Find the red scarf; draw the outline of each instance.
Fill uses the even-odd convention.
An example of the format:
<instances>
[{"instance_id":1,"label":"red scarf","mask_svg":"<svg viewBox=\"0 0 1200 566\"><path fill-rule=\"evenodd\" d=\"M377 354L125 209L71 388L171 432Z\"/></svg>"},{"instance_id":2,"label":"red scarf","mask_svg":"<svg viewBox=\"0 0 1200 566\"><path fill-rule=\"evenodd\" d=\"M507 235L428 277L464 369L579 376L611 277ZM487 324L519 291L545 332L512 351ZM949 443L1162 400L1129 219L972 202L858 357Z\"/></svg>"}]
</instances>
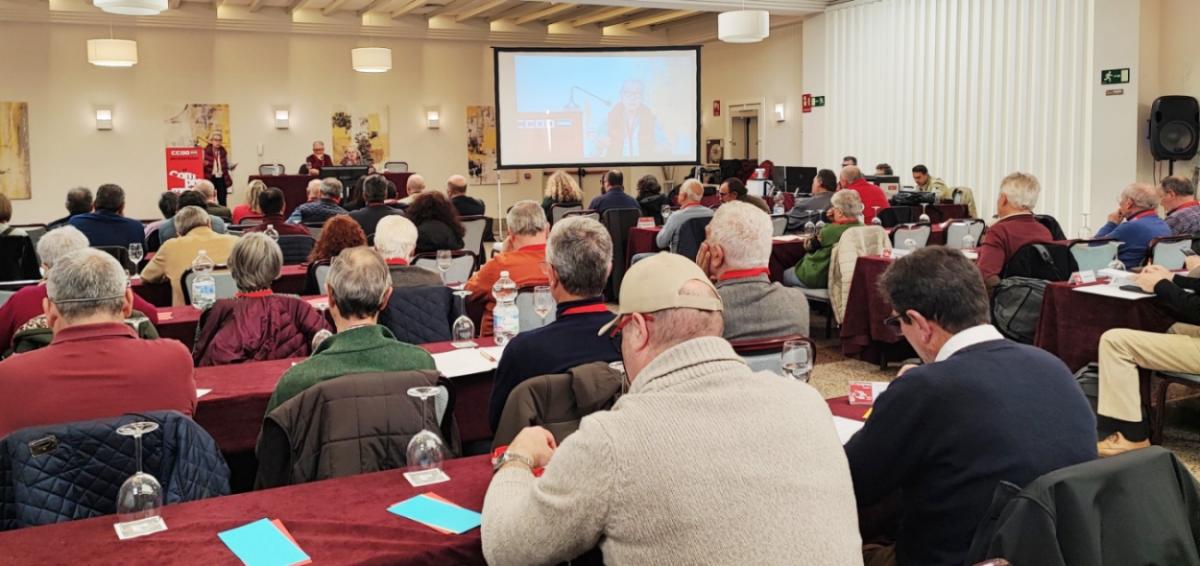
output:
<instances>
[{"instance_id":1,"label":"red scarf","mask_svg":"<svg viewBox=\"0 0 1200 566\"><path fill-rule=\"evenodd\" d=\"M263 290L255 291L246 293L246 292L238 292L234 295L238 298L262 298L274 295L272 289L264 289Z\"/></svg>"},{"instance_id":2,"label":"red scarf","mask_svg":"<svg viewBox=\"0 0 1200 566\"><path fill-rule=\"evenodd\" d=\"M386 260L386 264L390 266L408 266L409 264L408 260L403 258L391 258Z\"/></svg>"},{"instance_id":3,"label":"red scarf","mask_svg":"<svg viewBox=\"0 0 1200 566\"><path fill-rule=\"evenodd\" d=\"M759 268L754 268L738 270L733 270L727 271L718 277L718 281L723 281L755 277L759 275L769 275L769 267L757 267Z\"/></svg>"},{"instance_id":4,"label":"red scarf","mask_svg":"<svg viewBox=\"0 0 1200 566\"><path fill-rule=\"evenodd\" d=\"M1131 222L1151 215L1155 215L1156 211L1153 209L1149 209L1136 214L1127 220Z\"/></svg>"}]
</instances>

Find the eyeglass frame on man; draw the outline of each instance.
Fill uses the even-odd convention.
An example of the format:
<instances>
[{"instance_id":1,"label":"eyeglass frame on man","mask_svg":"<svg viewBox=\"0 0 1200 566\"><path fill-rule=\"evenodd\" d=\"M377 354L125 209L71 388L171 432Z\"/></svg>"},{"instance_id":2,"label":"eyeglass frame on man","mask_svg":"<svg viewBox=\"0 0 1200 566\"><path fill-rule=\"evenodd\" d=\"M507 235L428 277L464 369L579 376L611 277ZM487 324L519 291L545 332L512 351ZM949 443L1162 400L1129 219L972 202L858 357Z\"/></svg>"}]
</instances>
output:
<instances>
[{"instance_id":1,"label":"eyeglass frame on man","mask_svg":"<svg viewBox=\"0 0 1200 566\"><path fill-rule=\"evenodd\" d=\"M622 351L622 334L623 328L633 319L632 314L641 314L644 321L648 323L654 321L654 315L647 313L629 313L620 315L617 323L609 333L609 337L614 347L618 352Z\"/></svg>"}]
</instances>

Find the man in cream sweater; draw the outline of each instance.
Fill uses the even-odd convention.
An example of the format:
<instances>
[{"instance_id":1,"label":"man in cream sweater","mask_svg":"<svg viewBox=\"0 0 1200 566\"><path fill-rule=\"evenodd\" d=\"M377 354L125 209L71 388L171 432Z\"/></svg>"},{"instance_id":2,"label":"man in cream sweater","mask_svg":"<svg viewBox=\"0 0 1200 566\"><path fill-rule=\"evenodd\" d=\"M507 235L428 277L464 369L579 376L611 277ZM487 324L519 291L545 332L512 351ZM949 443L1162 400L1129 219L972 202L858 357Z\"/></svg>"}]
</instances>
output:
<instances>
[{"instance_id":1,"label":"man in cream sweater","mask_svg":"<svg viewBox=\"0 0 1200 566\"><path fill-rule=\"evenodd\" d=\"M585 417L578 431L557 447L551 434L538 426L524 429L500 460L483 505L482 547L489 564L551 564L572 559L599 544L607 564L862 564L854 497L847 462L824 399L810 386L768 373L753 373L722 337L722 304L714 287L696 264L675 254L658 254L633 266L622 282L618 317L600 331L617 335L631 387L612 409ZM531 471L544 466L541 478Z\"/></svg>"}]
</instances>

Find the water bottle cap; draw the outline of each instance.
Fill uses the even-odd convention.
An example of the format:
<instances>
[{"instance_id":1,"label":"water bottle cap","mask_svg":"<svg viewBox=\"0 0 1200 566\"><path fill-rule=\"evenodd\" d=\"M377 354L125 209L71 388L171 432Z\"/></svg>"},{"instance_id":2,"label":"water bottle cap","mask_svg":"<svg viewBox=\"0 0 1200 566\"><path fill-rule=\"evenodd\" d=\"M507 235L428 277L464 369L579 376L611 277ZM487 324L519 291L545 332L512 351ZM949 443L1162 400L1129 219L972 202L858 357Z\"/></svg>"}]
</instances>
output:
<instances>
[{"instance_id":1,"label":"water bottle cap","mask_svg":"<svg viewBox=\"0 0 1200 566\"><path fill-rule=\"evenodd\" d=\"M507 271L501 271L500 275L502 278L505 277L509 277L509 272Z\"/></svg>"}]
</instances>

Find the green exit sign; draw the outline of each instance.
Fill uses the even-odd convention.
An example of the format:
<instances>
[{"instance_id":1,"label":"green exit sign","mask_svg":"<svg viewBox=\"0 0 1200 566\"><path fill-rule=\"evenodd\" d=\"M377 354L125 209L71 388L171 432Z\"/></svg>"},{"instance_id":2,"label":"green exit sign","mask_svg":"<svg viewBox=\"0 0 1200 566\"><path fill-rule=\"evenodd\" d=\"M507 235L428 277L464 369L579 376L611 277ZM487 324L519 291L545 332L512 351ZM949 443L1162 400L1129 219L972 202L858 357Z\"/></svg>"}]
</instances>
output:
<instances>
[{"instance_id":1,"label":"green exit sign","mask_svg":"<svg viewBox=\"0 0 1200 566\"><path fill-rule=\"evenodd\" d=\"M825 106L825 96L814 96L813 99L813 107L821 107Z\"/></svg>"},{"instance_id":2,"label":"green exit sign","mask_svg":"<svg viewBox=\"0 0 1200 566\"><path fill-rule=\"evenodd\" d=\"M1119 84L1130 83L1130 68L1121 68L1119 69L1110 69L1101 71L1101 79L1102 85Z\"/></svg>"}]
</instances>

